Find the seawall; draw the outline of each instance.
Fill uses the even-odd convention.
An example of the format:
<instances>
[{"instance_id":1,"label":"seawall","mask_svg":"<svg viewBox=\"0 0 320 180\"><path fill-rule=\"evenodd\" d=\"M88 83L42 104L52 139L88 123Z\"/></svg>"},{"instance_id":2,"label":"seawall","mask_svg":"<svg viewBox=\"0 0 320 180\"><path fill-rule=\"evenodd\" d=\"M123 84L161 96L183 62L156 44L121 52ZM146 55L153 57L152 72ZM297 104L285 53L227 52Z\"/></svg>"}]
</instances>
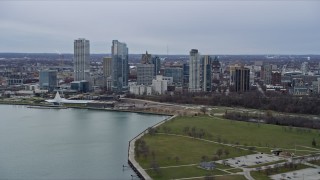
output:
<instances>
[{"instance_id":1,"label":"seawall","mask_svg":"<svg viewBox=\"0 0 320 180\"><path fill-rule=\"evenodd\" d=\"M136 140L140 139L141 137L147 133L148 133L148 128L142 132L135 137L131 140L129 141L128 154L128 163L130 166L134 171L140 179L147 180L153 179L145 172L145 170L136 162L135 158L135 154L134 150L135 148L135 144ZM157 127L166 122L176 117L178 115L176 115L167 118L152 126L152 128L153 128Z\"/></svg>"}]
</instances>

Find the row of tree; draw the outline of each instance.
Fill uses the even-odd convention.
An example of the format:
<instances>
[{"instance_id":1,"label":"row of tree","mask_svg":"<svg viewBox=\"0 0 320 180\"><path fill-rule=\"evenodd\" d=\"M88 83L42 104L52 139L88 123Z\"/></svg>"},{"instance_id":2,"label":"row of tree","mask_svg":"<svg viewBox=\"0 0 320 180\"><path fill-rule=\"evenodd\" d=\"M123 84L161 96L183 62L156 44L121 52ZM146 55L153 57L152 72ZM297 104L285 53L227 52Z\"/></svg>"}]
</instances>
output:
<instances>
[{"instance_id":1,"label":"row of tree","mask_svg":"<svg viewBox=\"0 0 320 180\"><path fill-rule=\"evenodd\" d=\"M271 110L290 113L313 114L320 114L320 98L307 96L303 97L298 97L285 94L273 94L267 93L267 96L265 96L256 91L239 94L237 93L230 93L227 95L223 94L209 93L185 93L177 95L169 95L169 94L154 96L139 96L130 94L128 97L133 98L146 99L161 102L167 102L185 104L198 104L202 105L223 106L234 107L239 106L249 108L261 109L266 110Z\"/></svg>"},{"instance_id":2,"label":"row of tree","mask_svg":"<svg viewBox=\"0 0 320 180\"><path fill-rule=\"evenodd\" d=\"M261 115L258 120L259 121L263 120L265 123L285 126L300 127L307 128L320 129L320 121L306 117L294 116L288 116L282 115L276 116L265 114L267 115ZM251 117L246 113L231 111L227 111L224 116L225 118L234 120L243 121L250 121Z\"/></svg>"}]
</instances>

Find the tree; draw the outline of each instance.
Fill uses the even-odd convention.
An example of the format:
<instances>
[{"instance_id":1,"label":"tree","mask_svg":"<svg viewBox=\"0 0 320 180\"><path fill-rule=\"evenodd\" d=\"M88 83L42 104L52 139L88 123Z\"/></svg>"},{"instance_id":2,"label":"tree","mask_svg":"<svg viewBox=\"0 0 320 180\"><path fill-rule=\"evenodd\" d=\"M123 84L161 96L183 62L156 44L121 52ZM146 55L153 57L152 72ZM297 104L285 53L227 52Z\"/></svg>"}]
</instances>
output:
<instances>
[{"instance_id":1,"label":"tree","mask_svg":"<svg viewBox=\"0 0 320 180\"><path fill-rule=\"evenodd\" d=\"M160 172L160 168L157 162L156 161L152 161L150 166L152 170L158 174L162 173Z\"/></svg>"},{"instance_id":2,"label":"tree","mask_svg":"<svg viewBox=\"0 0 320 180\"><path fill-rule=\"evenodd\" d=\"M208 157L205 155L204 154L201 158L201 162L203 162L207 161Z\"/></svg>"},{"instance_id":3,"label":"tree","mask_svg":"<svg viewBox=\"0 0 320 180\"><path fill-rule=\"evenodd\" d=\"M155 156L156 156L155 152L153 150L151 151L152 159L155 160Z\"/></svg>"},{"instance_id":4,"label":"tree","mask_svg":"<svg viewBox=\"0 0 320 180\"><path fill-rule=\"evenodd\" d=\"M228 149L224 149L224 153L227 158L230 153Z\"/></svg>"},{"instance_id":5,"label":"tree","mask_svg":"<svg viewBox=\"0 0 320 180\"><path fill-rule=\"evenodd\" d=\"M223 153L223 150L222 149L218 149L216 153L216 155L218 155L219 159Z\"/></svg>"},{"instance_id":6,"label":"tree","mask_svg":"<svg viewBox=\"0 0 320 180\"><path fill-rule=\"evenodd\" d=\"M178 163L180 159L179 158L177 155L175 158L176 163Z\"/></svg>"},{"instance_id":7,"label":"tree","mask_svg":"<svg viewBox=\"0 0 320 180\"><path fill-rule=\"evenodd\" d=\"M314 137L312 141L312 146L315 147L316 146L316 142Z\"/></svg>"}]
</instances>

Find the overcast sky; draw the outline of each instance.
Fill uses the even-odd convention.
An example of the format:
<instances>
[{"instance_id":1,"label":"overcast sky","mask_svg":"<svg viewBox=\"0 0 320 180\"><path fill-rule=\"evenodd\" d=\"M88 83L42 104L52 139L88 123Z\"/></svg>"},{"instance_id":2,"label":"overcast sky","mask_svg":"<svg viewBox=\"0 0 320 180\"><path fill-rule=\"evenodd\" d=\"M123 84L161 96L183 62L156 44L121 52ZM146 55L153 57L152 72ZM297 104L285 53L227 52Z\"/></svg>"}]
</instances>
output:
<instances>
[{"instance_id":1,"label":"overcast sky","mask_svg":"<svg viewBox=\"0 0 320 180\"><path fill-rule=\"evenodd\" d=\"M167 48L169 54L188 54L191 48L197 48L201 54L320 54L320 1L314 1L225 1L154 1L150 2L144 1L73 1L69 0L51 1L11 1L0 1L0 52L56 52L73 53L73 39L82 38L90 39L91 53L110 53L112 39L116 39L127 44L130 53L142 54L147 50L152 54L167 54Z\"/></svg>"}]
</instances>

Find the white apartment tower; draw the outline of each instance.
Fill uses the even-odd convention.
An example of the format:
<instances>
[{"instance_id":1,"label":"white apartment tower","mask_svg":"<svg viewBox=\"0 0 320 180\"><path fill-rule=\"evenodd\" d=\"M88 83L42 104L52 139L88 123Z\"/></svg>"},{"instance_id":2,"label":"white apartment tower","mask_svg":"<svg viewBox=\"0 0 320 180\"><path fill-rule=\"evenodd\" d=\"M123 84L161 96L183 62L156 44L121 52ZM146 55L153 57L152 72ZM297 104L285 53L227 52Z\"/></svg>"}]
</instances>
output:
<instances>
[{"instance_id":1,"label":"white apartment tower","mask_svg":"<svg viewBox=\"0 0 320 180\"><path fill-rule=\"evenodd\" d=\"M200 54L199 54L197 49L191 49L189 59L189 92L197 92L201 91L200 80L200 65L201 63Z\"/></svg>"},{"instance_id":2,"label":"white apartment tower","mask_svg":"<svg viewBox=\"0 0 320 180\"><path fill-rule=\"evenodd\" d=\"M89 83L90 81L90 47L89 40L83 39L84 38L80 38L74 41L74 81L76 81L87 80Z\"/></svg>"}]
</instances>

